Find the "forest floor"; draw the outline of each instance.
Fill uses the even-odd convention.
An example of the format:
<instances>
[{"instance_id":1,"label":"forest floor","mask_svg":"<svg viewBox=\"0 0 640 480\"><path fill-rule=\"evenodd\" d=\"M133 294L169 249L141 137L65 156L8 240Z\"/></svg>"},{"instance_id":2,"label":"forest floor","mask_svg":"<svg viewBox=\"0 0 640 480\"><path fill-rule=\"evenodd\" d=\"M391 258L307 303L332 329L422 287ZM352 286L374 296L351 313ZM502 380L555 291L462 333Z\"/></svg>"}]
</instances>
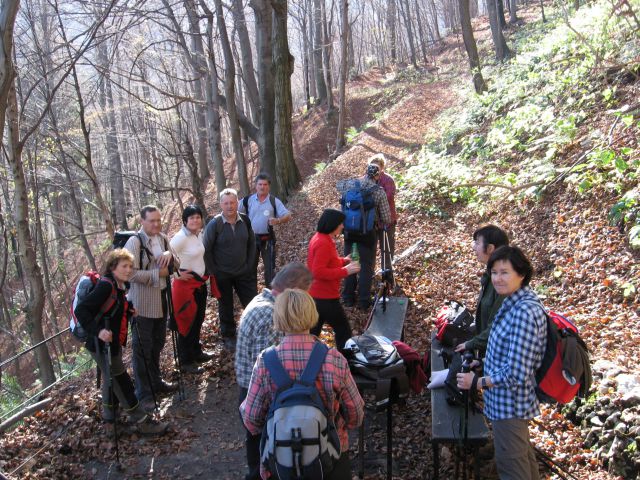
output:
<instances>
[{"instance_id":1,"label":"forest floor","mask_svg":"<svg viewBox=\"0 0 640 480\"><path fill-rule=\"evenodd\" d=\"M401 212L397 232L397 254L422 239L420 249L396 265L395 275L402 294L410 299L405 326L405 340L419 352L427 352L434 316L444 299L455 299L474 305L481 269L471 250L471 234L480 223L494 222L506 226L515 242L531 254L538 274L535 281L546 287L555 308L576 318L595 358L609 360L628 373L639 374L639 303L626 300L612 286L613 277L626 275L639 258L630 252L622 235L607 223L606 210L610 198L584 199L559 186L539 202L513 203L508 197L486 205L483 215L443 200L439 217L409 208ZM163 437L150 440L122 431L119 444L123 471L115 470L112 438L100 421L99 404L91 372L52 393L53 407L34 416L0 440L0 470L20 478L70 478L241 479L245 469L243 431L237 411L237 395L232 356L221 346L214 300L209 302L202 343L216 355L201 376L184 376L186 400L163 398L159 416L170 424L170 432ZM295 219L278 230L278 264L306 260L306 248L322 209L339 205L335 182L363 173L368 156L382 151L388 159L388 171L404 172L426 138L438 136L438 116L462 103L458 82L470 83L458 38L447 38L435 63L441 68L437 77L425 72L404 79L398 72L375 69L349 83L349 123L359 132L341 155L314 174L317 163L326 162L335 142L333 125L327 125L324 109L316 108L295 117L295 151L305 183L287 204ZM394 479L428 478L432 473L430 402L428 392L411 396L403 409L394 410ZM533 431L536 445L566 464L581 479L612 479L592 452L581 447L583 434L554 409L546 408L541 418L546 428ZM384 432L377 420L368 427L372 454L384 452ZM347 309L355 333L359 333L366 315L354 309ZM451 454L443 451L441 473L446 478L453 476ZM384 478L384 470L368 463L366 479ZM497 478L490 461L483 468L483 478ZM169 344L163 365L170 370Z\"/></svg>"}]
</instances>

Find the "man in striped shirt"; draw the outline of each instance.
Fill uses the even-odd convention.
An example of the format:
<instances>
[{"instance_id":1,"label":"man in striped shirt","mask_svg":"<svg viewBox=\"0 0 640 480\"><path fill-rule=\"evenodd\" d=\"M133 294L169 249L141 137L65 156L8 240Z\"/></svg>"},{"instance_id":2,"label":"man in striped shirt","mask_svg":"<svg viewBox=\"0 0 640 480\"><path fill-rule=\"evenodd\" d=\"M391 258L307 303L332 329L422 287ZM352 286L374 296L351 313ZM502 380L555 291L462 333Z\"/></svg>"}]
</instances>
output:
<instances>
[{"instance_id":1,"label":"man in striped shirt","mask_svg":"<svg viewBox=\"0 0 640 480\"><path fill-rule=\"evenodd\" d=\"M161 214L156 206L149 205L142 208L140 213L142 227L136 235L130 237L124 247L132 253L135 260L134 272L130 280L131 286L128 297L135 307L137 314L132 332L132 360L135 382L136 396L145 410L153 411L155 404L152 393L171 393L177 389L176 385L162 379L160 371L160 354L165 344L167 325L167 304L166 289L170 265L177 269L177 261L171 251L168 238L161 231Z\"/></svg>"}]
</instances>

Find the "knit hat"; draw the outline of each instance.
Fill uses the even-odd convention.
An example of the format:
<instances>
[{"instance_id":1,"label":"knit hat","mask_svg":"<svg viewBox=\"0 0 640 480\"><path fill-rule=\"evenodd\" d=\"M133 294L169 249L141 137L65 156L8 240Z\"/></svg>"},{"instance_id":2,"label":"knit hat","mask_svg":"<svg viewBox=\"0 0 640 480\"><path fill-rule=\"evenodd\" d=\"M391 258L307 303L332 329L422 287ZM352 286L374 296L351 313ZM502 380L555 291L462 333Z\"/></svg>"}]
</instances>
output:
<instances>
[{"instance_id":1,"label":"knit hat","mask_svg":"<svg viewBox=\"0 0 640 480\"><path fill-rule=\"evenodd\" d=\"M366 175L370 178L374 178L375 176L379 174L380 170L379 166L375 164L368 164L367 167Z\"/></svg>"},{"instance_id":2,"label":"knit hat","mask_svg":"<svg viewBox=\"0 0 640 480\"><path fill-rule=\"evenodd\" d=\"M317 228L317 232L321 233L328 234L334 231L345 219L345 215L342 211L335 209L328 208L324 210L318 222Z\"/></svg>"}]
</instances>

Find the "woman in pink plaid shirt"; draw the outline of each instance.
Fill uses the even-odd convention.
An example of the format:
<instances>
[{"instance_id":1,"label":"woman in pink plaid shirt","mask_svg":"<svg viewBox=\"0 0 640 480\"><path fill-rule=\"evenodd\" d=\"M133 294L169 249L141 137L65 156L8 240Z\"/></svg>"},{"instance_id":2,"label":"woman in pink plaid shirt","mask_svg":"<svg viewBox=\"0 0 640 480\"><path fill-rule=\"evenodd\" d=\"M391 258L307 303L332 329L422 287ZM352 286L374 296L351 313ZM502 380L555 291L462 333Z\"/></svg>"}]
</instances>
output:
<instances>
[{"instance_id":1,"label":"woman in pink plaid shirt","mask_svg":"<svg viewBox=\"0 0 640 480\"><path fill-rule=\"evenodd\" d=\"M329 415L333 417L340 439L341 457L328 478L334 480L351 480L351 472L347 429L355 429L362 423L364 414L364 404L350 371L346 360L336 349L330 348L326 356L325 361L316 379L316 386ZM285 336L276 350L281 363L292 379L298 379L307 363L314 345L319 339L309 333L310 328L317 324L318 316L313 299L306 291L295 289L287 289L276 297L274 312L274 329L284 332ZM269 408L275 394L277 387L264 363L263 354L260 354L254 367L246 399L239 408L246 428L254 435L260 433L265 423ZM269 478L270 474L263 466L261 474L263 478Z\"/></svg>"}]
</instances>

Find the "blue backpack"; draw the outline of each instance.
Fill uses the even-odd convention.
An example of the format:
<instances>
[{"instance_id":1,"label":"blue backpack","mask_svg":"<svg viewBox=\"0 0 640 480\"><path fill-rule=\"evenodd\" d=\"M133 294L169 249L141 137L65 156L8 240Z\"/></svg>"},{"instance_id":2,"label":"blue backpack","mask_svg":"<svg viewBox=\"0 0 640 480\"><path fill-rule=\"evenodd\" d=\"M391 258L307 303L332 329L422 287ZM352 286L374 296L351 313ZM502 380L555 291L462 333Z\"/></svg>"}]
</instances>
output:
<instances>
[{"instance_id":1,"label":"blue backpack","mask_svg":"<svg viewBox=\"0 0 640 480\"><path fill-rule=\"evenodd\" d=\"M362 187L359 180L355 180L351 188L344 193L340 201L342 210L346 217L344 223L345 232L353 234L367 234L374 230L375 212L375 202L373 196L373 191L377 185L367 189Z\"/></svg>"},{"instance_id":2,"label":"blue backpack","mask_svg":"<svg viewBox=\"0 0 640 480\"><path fill-rule=\"evenodd\" d=\"M264 352L264 362L278 388L271 404L261 438L260 452L262 464L271 472L273 478L282 480L323 479L332 471L341 454L339 438L333 419L329 417L315 384L316 379L329 349L318 341L314 346L307 364L299 380L292 380L278 358L274 346Z\"/></svg>"}]
</instances>

